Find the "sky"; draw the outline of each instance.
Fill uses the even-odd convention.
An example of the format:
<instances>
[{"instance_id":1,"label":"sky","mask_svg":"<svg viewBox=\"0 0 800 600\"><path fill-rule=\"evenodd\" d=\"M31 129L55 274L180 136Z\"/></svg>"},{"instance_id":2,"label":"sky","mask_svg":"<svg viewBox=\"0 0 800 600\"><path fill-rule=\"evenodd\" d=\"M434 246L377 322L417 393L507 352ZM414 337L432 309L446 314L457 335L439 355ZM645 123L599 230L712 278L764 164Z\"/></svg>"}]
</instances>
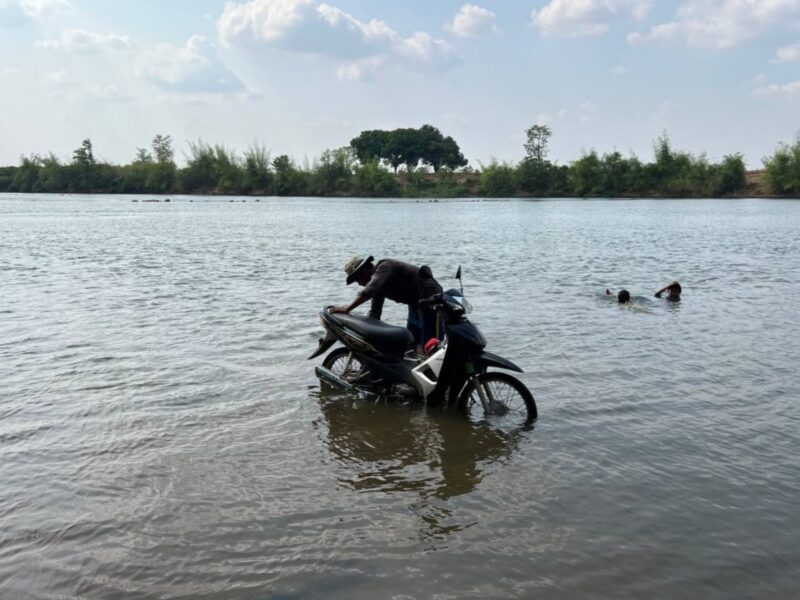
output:
<instances>
[{"instance_id":1,"label":"sky","mask_svg":"<svg viewBox=\"0 0 800 600\"><path fill-rule=\"evenodd\" d=\"M525 130L534 124L548 124L553 132L549 158L566 165L588 150L630 152L650 161L653 141L665 131L676 148L718 160L728 153L742 152L749 168L759 168L780 142L792 142L800 129L800 0L480 0L474 4L447 0L328 0L0 0L0 165L18 164L21 155L53 153L66 161L85 138L91 138L97 159L126 164L157 134L172 135L180 163L190 142L201 140L242 151L255 142L304 164L328 149L344 146L363 130L433 125L456 140L473 167L496 161L518 162L524 155Z\"/></svg>"}]
</instances>

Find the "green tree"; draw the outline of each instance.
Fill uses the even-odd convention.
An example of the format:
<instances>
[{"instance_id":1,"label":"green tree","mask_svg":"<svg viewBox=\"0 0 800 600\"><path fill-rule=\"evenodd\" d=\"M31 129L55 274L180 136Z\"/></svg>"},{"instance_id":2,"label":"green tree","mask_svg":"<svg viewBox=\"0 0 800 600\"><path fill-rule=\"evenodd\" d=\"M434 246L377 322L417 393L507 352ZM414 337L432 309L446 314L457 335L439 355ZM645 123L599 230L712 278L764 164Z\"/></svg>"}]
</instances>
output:
<instances>
[{"instance_id":1,"label":"green tree","mask_svg":"<svg viewBox=\"0 0 800 600\"><path fill-rule=\"evenodd\" d=\"M81 144L73 153L73 159L71 164L67 171L67 175L69 191L76 192L86 192L97 191L101 189L97 185L96 175L97 175L96 163L93 152L93 148L91 140L87 138Z\"/></svg>"},{"instance_id":2,"label":"green tree","mask_svg":"<svg viewBox=\"0 0 800 600\"><path fill-rule=\"evenodd\" d=\"M363 165L375 159L380 160L386 158L385 148L388 137L388 132L380 130L370 130L364 131L350 142L350 145L353 149L358 159Z\"/></svg>"},{"instance_id":3,"label":"green tree","mask_svg":"<svg viewBox=\"0 0 800 600\"><path fill-rule=\"evenodd\" d=\"M448 136L443 139L441 154L441 162L440 167L444 167L451 170L455 170L467 166L468 162L460 150L459 146L452 137ZM434 166L434 172L439 170Z\"/></svg>"},{"instance_id":4,"label":"green tree","mask_svg":"<svg viewBox=\"0 0 800 600\"><path fill-rule=\"evenodd\" d=\"M488 166L483 168L480 177L478 188L479 196L496 197L509 197L515 195L517 188L516 170L510 165L493 162Z\"/></svg>"},{"instance_id":5,"label":"green tree","mask_svg":"<svg viewBox=\"0 0 800 600\"><path fill-rule=\"evenodd\" d=\"M417 131L420 157L424 164L430 165L436 174L443 166L454 170L461 167L466 166L467 162L454 139L450 137L444 137L438 129L430 125L424 125Z\"/></svg>"},{"instance_id":6,"label":"green tree","mask_svg":"<svg viewBox=\"0 0 800 600\"><path fill-rule=\"evenodd\" d=\"M20 165L16 170L10 187L12 191L27 193L35 191L36 184L38 180L41 167L41 158L35 154L28 156L22 156L20 160Z\"/></svg>"},{"instance_id":7,"label":"green tree","mask_svg":"<svg viewBox=\"0 0 800 600\"><path fill-rule=\"evenodd\" d=\"M554 176L554 166L547 159L549 139L553 133L548 126L536 124L526 130L526 141L524 145L526 155L517 168L520 188L533 195L542 196L550 194Z\"/></svg>"},{"instance_id":8,"label":"green tree","mask_svg":"<svg viewBox=\"0 0 800 600\"><path fill-rule=\"evenodd\" d=\"M601 181L603 178L603 164L595 150L591 150L589 153L585 153L581 158L572 163L570 170L570 182L575 194L580 197L586 197L599 194L601 190Z\"/></svg>"},{"instance_id":9,"label":"green tree","mask_svg":"<svg viewBox=\"0 0 800 600\"><path fill-rule=\"evenodd\" d=\"M180 171L178 181L183 192L210 192L215 190L218 178L214 149L201 140L197 142L189 142L189 153L186 157L186 167Z\"/></svg>"},{"instance_id":10,"label":"green tree","mask_svg":"<svg viewBox=\"0 0 800 600\"><path fill-rule=\"evenodd\" d=\"M524 145L526 153L526 159L539 163L545 162L547 158L549 141L552 135L552 131L549 126L536 124L526 130L526 141Z\"/></svg>"},{"instance_id":11,"label":"green tree","mask_svg":"<svg viewBox=\"0 0 800 600\"><path fill-rule=\"evenodd\" d=\"M85 139L77 149L73 153L73 163L82 167L89 167L95 164L95 162L92 143L90 139Z\"/></svg>"},{"instance_id":12,"label":"green tree","mask_svg":"<svg viewBox=\"0 0 800 600\"><path fill-rule=\"evenodd\" d=\"M780 143L773 156L763 159L765 170L765 180L770 191L775 194L800 194L800 134L798 134L793 144Z\"/></svg>"},{"instance_id":13,"label":"green tree","mask_svg":"<svg viewBox=\"0 0 800 600\"><path fill-rule=\"evenodd\" d=\"M356 158L354 152L351 147L324 151L312 172L312 193L324 195L346 191L350 186L352 181L354 165Z\"/></svg>"},{"instance_id":14,"label":"green tree","mask_svg":"<svg viewBox=\"0 0 800 600\"><path fill-rule=\"evenodd\" d=\"M288 156L284 154L273 159L272 164L274 171L274 177L273 192L280 196L299 196L306 193L306 180L303 175Z\"/></svg>"},{"instance_id":15,"label":"green tree","mask_svg":"<svg viewBox=\"0 0 800 600\"><path fill-rule=\"evenodd\" d=\"M144 148L137 148L136 155L134 163L152 163L153 161L152 155Z\"/></svg>"},{"instance_id":16,"label":"green tree","mask_svg":"<svg viewBox=\"0 0 800 600\"><path fill-rule=\"evenodd\" d=\"M257 191L261 193L269 193L272 183L272 176L270 168L270 153L264 146L254 143L244 152L243 179L243 189L248 192Z\"/></svg>"},{"instance_id":17,"label":"green tree","mask_svg":"<svg viewBox=\"0 0 800 600\"><path fill-rule=\"evenodd\" d=\"M170 135L162 136L161 134L157 134L153 139L151 145L155 158L158 163L170 163L174 162L174 152L172 146L172 139Z\"/></svg>"},{"instance_id":18,"label":"green tree","mask_svg":"<svg viewBox=\"0 0 800 600\"><path fill-rule=\"evenodd\" d=\"M392 175L381 167L379 162L376 158L356 168L353 179L354 185L354 193L359 196L376 197L393 197L399 195L400 191L396 180Z\"/></svg>"},{"instance_id":19,"label":"green tree","mask_svg":"<svg viewBox=\"0 0 800 600\"><path fill-rule=\"evenodd\" d=\"M49 153L47 156L40 158L40 168L37 180L34 186L34 190L38 192L65 192L69 189L66 170L57 157L53 153Z\"/></svg>"},{"instance_id":20,"label":"green tree","mask_svg":"<svg viewBox=\"0 0 800 600\"><path fill-rule=\"evenodd\" d=\"M386 144L384 147L385 157L396 173L399 166L403 163L409 173L414 170L422 157L422 140L418 130L410 128L401 128L389 132Z\"/></svg>"},{"instance_id":21,"label":"green tree","mask_svg":"<svg viewBox=\"0 0 800 600\"><path fill-rule=\"evenodd\" d=\"M11 191L14 178L18 167L10 166L5 167L0 167L0 192Z\"/></svg>"},{"instance_id":22,"label":"green tree","mask_svg":"<svg viewBox=\"0 0 800 600\"><path fill-rule=\"evenodd\" d=\"M233 150L227 150L223 145L215 145L213 149L214 169L217 178L216 185L216 190L223 193L236 193L240 192L242 188L243 172L239 159Z\"/></svg>"}]
</instances>

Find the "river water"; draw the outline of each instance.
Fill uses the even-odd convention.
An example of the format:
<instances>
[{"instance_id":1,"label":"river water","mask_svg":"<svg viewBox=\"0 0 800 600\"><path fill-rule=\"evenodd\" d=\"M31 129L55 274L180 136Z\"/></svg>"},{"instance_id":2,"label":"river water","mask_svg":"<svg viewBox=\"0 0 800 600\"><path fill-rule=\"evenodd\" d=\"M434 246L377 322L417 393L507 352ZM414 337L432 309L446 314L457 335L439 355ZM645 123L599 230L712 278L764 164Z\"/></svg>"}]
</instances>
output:
<instances>
[{"instance_id":1,"label":"river water","mask_svg":"<svg viewBox=\"0 0 800 600\"><path fill-rule=\"evenodd\" d=\"M800 590L800 376L800 202L760 200L369 201L365 200L182 198L151 204L146 197L81 197L0 195L0 599L310 598L791 598ZM344 286L343 264L355 252L428 263L446 288L462 264L464 287L491 350L523 366L541 415L533 430L510 432L448 412L399 403L377 404L319 391L309 356L321 331L317 315L324 304L348 302L355 291ZM653 291L674 279L683 283L683 300L675 305L653 298ZM602 293L629 288L635 305L622 308ZM389 303L384 319L403 324L403 307Z\"/></svg>"}]
</instances>

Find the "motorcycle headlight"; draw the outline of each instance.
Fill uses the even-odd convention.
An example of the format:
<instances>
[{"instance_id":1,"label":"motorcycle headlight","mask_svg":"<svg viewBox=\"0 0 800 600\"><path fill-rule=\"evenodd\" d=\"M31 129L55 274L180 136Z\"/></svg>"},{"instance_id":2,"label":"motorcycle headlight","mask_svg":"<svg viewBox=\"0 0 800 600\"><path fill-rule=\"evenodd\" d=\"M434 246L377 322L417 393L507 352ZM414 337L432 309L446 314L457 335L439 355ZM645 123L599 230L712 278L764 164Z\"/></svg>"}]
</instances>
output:
<instances>
[{"instance_id":1,"label":"motorcycle headlight","mask_svg":"<svg viewBox=\"0 0 800 600\"><path fill-rule=\"evenodd\" d=\"M448 305L450 309L459 314L468 314L472 312L473 308L467 299L462 296L451 296L448 300Z\"/></svg>"},{"instance_id":2,"label":"motorcycle headlight","mask_svg":"<svg viewBox=\"0 0 800 600\"><path fill-rule=\"evenodd\" d=\"M447 301L446 304L448 309L451 313L459 315L465 313L465 309L460 303L452 301Z\"/></svg>"}]
</instances>

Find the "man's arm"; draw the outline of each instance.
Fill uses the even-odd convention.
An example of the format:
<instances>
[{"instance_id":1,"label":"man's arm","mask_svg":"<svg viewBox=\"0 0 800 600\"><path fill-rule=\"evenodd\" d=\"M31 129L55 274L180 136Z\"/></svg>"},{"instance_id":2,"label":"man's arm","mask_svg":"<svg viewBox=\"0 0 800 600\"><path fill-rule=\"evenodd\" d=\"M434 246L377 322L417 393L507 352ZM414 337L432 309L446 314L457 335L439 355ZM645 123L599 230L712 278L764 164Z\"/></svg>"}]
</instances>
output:
<instances>
[{"instance_id":1,"label":"man's arm","mask_svg":"<svg viewBox=\"0 0 800 600\"><path fill-rule=\"evenodd\" d=\"M360 294L347 306L335 306L330 309L330 312L335 314L338 313L342 313L349 314L353 310L368 300L369 299Z\"/></svg>"},{"instance_id":2,"label":"man's arm","mask_svg":"<svg viewBox=\"0 0 800 600\"><path fill-rule=\"evenodd\" d=\"M372 299L371 307L368 316L376 319L380 319L382 314L382 310L385 298L381 295L375 295Z\"/></svg>"},{"instance_id":3,"label":"man's arm","mask_svg":"<svg viewBox=\"0 0 800 600\"><path fill-rule=\"evenodd\" d=\"M338 306L331 309L331 313L349 313L356 308L368 300L373 299L373 303L370 312L370 316L377 314L375 318L379 318L382 311L383 299L380 292L384 285L390 273L390 267L385 263L379 263L376 268L370 280L351 303L347 306ZM377 300L379 296L381 299Z\"/></svg>"},{"instance_id":4,"label":"man's arm","mask_svg":"<svg viewBox=\"0 0 800 600\"><path fill-rule=\"evenodd\" d=\"M671 283L665 286L656 292L655 295L656 298L660 298L663 292L667 291L668 289L674 285L674 282Z\"/></svg>"}]
</instances>

